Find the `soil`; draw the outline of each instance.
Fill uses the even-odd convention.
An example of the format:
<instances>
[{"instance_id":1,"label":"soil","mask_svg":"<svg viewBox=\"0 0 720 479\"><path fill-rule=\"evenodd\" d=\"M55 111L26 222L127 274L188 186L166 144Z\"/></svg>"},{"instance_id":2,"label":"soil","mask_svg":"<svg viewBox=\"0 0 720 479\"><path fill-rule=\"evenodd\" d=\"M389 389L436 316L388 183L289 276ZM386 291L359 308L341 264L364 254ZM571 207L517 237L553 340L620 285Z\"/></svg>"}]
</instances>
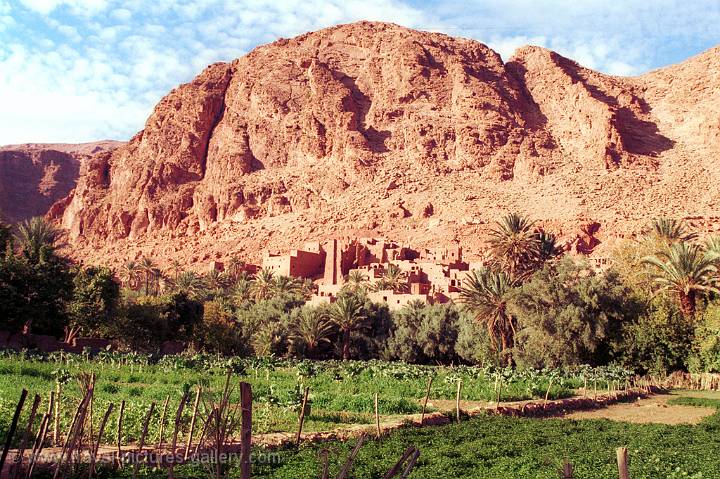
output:
<instances>
[{"instance_id":1,"label":"soil","mask_svg":"<svg viewBox=\"0 0 720 479\"><path fill-rule=\"evenodd\" d=\"M690 424L698 424L705 418L717 412L714 408L674 405L667 404L669 400L678 396L673 394L659 394L627 403L620 403L596 410L577 411L563 416L564 419L580 420L595 419L603 419L640 424L665 424L669 425Z\"/></svg>"}]
</instances>

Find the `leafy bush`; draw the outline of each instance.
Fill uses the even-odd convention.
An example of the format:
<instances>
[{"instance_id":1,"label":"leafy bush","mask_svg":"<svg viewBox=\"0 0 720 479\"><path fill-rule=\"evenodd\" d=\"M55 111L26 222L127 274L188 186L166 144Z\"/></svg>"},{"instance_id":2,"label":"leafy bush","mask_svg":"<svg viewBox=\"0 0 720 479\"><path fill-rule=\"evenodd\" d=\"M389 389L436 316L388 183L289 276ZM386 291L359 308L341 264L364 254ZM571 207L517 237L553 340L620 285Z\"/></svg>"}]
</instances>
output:
<instances>
[{"instance_id":1,"label":"leafy bush","mask_svg":"<svg viewBox=\"0 0 720 479\"><path fill-rule=\"evenodd\" d=\"M385 356L392 359L397 359L414 363L449 363L455 360L455 344L458 334L457 324L459 315L456 308L450 305L435 305L429 306L422 304L411 303L393 315L394 326L387 343Z\"/></svg>"}]
</instances>

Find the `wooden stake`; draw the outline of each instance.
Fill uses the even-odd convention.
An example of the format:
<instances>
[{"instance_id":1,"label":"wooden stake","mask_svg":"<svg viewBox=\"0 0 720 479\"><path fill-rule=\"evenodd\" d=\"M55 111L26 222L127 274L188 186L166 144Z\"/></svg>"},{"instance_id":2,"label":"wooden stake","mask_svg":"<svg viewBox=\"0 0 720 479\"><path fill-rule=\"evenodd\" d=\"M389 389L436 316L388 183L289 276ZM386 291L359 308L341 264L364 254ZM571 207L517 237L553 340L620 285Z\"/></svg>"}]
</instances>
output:
<instances>
[{"instance_id":1,"label":"wooden stake","mask_svg":"<svg viewBox=\"0 0 720 479\"><path fill-rule=\"evenodd\" d=\"M53 430L53 445L58 447L59 443L59 434L61 401L62 385L58 380L56 383L55 400L55 408Z\"/></svg>"},{"instance_id":2,"label":"wooden stake","mask_svg":"<svg viewBox=\"0 0 720 479\"><path fill-rule=\"evenodd\" d=\"M584 381L583 396L584 397L586 398L587 396L587 388L588 386L587 377L584 377Z\"/></svg>"},{"instance_id":3,"label":"wooden stake","mask_svg":"<svg viewBox=\"0 0 720 479\"><path fill-rule=\"evenodd\" d=\"M14 478L19 478L22 467L25 449L32 433L32 427L34 423L38 407L41 401L41 397L36 394L33 403L27 425L14 461L15 465L15 469L13 475Z\"/></svg>"},{"instance_id":4,"label":"wooden stake","mask_svg":"<svg viewBox=\"0 0 720 479\"><path fill-rule=\"evenodd\" d=\"M496 411L499 407L499 406L501 399L501 395L503 386L503 382L501 379L497 384L496 395L495 407Z\"/></svg>"},{"instance_id":5,"label":"wooden stake","mask_svg":"<svg viewBox=\"0 0 720 479\"><path fill-rule=\"evenodd\" d=\"M616 449L618 467L619 475L619 479L628 479L630 478L628 470L628 466L627 447L621 447Z\"/></svg>"},{"instance_id":6,"label":"wooden stake","mask_svg":"<svg viewBox=\"0 0 720 479\"><path fill-rule=\"evenodd\" d=\"M95 466L97 455L104 431L110 415L114 407L114 403L110 403L104 415L98 432L98 436L97 440L94 445L90 459L89 477L92 478L92 476L95 472Z\"/></svg>"},{"instance_id":7,"label":"wooden stake","mask_svg":"<svg viewBox=\"0 0 720 479\"><path fill-rule=\"evenodd\" d=\"M379 410L379 402L378 393L376 392L374 396L374 409L375 413L376 433L376 438L379 439L381 435L380 421Z\"/></svg>"},{"instance_id":8,"label":"wooden stake","mask_svg":"<svg viewBox=\"0 0 720 479\"><path fill-rule=\"evenodd\" d=\"M139 469L140 462L140 458L143 452L143 450L150 420L156 404L152 402L145 418L143 426L143 430L141 436L138 451L134 463L132 478L135 479L137 478L137 473Z\"/></svg>"},{"instance_id":9,"label":"wooden stake","mask_svg":"<svg viewBox=\"0 0 720 479\"><path fill-rule=\"evenodd\" d=\"M125 407L125 400L121 401L117 423L117 463L119 468L122 464L122 451L121 447L122 439L122 425Z\"/></svg>"},{"instance_id":10,"label":"wooden stake","mask_svg":"<svg viewBox=\"0 0 720 479\"><path fill-rule=\"evenodd\" d=\"M383 479L390 479L398 474L406 460L414 454L416 450L416 446L410 446L403 454L393 467L383 476Z\"/></svg>"},{"instance_id":11,"label":"wooden stake","mask_svg":"<svg viewBox=\"0 0 720 479\"><path fill-rule=\"evenodd\" d=\"M328 479L329 473L329 453L328 449L322 449L319 454L321 459L322 467L320 478L323 479Z\"/></svg>"},{"instance_id":12,"label":"wooden stake","mask_svg":"<svg viewBox=\"0 0 720 479\"><path fill-rule=\"evenodd\" d=\"M244 382L240 382L241 406L242 410L241 417L241 479L250 479L251 475L251 451L252 429L252 393L251 384Z\"/></svg>"},{"instance_id":13,"label":"wooden stake","mask_svg":"<svg viewBox=\"0 0 720 479\"><path fill-rule=\"evenodd\" d=\"M407 478L414 467L418 458L420 454L420 452L417 448L410 458L406 467L401 476L401 479L405 479Z\"/></svg>"},{"instance_id":14,"label":"wooden stake","mask_svg":"<svg viewBox=\"0 0 720 479\"><path fill-rule=\"evenodd\" d=\"M457 386L456 399L456 419L459 424L460 421L460 401L462 385L462 379L459 379L458 382Z\"/></svg>"},{"instance_id":15,"label":"wooden stake","mask_svg":"<svg viewBox=\"0 0 720 479\"><path fill-rule=\"evenodd\" d=\"M560 472L561 478L564 479L573 479L574 471L572 464L571 465L566 457L564 460L563 467Z\"/></svg>"},{"instance_id":16,"label":"wooden stake","mask_svg":"<svg viewBox=\"0 0 720 479\"><path fill-rule=\"evenodd\" d=\"M198 386L192 412L189 434L184 455L184 460L187 461L192 443L198 408L202 391L202 387Z\"/></svg>"},{"instance_id":17,"label":"wooden stake","mask_svg":"<svg viewBox=\"0 0 720 479\"><path fill-rule=\"evenodd\" d=\"M543 409L545 409L548 401L552 385L554 377L551 377L549 382L545 397L544 396Z\"/></svg>"},{"instance_id":18,"label":"wooden stake","mask_svg":"<svg viewBox=\"0 0 720 479\"><path fill-rule=\"evenodd\" d=\"M31 478L36 461L42 451L45 438L49 429L50 421L52 417L50 413L46 413L43 418L40 428L36 437L35 442L31 454L30 461L25 479L29 479ZM52 406L49 410L52 411Z\"/></svg>"},{"instance_id":19,"label":"wooden stake","mask_svg":"<svg viewBox=\"0 0 720 479\"><path fill-rule=\"evenodd\" d=\"M362 434L358 439L358 441L339 474L336 477L336 479L344 479L346 478L353 463L357 455L365 440L365 434Z\"/></svg>"},{"instance_id":20,"label":"wooden stake","mask_svg":"<svg viewBox=\"0 0 720 479\"><path fill-rule=\"evenodd\" d=\"M159 432L159 436L157 445L157 449L161 449L163 442L163 438L165 422L166 415L170 396L168 395L165 400L163 406L162 412L160 420Z\"/></svg>"},{"instance_id":21,"label":"wooden stake","mask_svg":"<svg viewBox=\"0 0 720 479\"><path fill-rule=\"evenodd\" d=\"M299 417L299 423L298 430L296 435L295 442L296 447L300 446L301 439L301 435L304 423L307 404L309 393L309 387L305 387L304 391L302 404Z\"/></svg>"},{"instance_id":22,"label":"wooden stake","mask_svg":"<svg viewBox=\"0 0 720 479\"><path fill-rule=\"evenodd\" d=\"M420 425L423 426L424 424L424 419L426 412L427 405L429 400L430 393L433 380L433 376L430 376L428 382L425 398L423 404L421 417L421 421Z\"/></svg>"},{"instance_id":23,"label":"wooden stake","mask_svg":"<svg viewBox=\"0 0 720 479\"><path fill-rule=\"evenodd\" d=\"M12 420L10 428L8 432L2 454L0 457L0 474L2 474L3 467L7 458L11 445L13 436L14 436L20 416L22 410L28 393L27 389L23 389Z\"/></svg>"},{"instance_id":24,"label":"wooden stake","mask_svg":"<svg viewBox=\"0 0 720 479\"><path fill-rule=\"evenodd\" d=\"M168 476L171 479L174 477L174 465L176 461L176 452L177 442L180 424L185 403L189 395L185 392L181 399L176 413L174 425L174 429L172 438L170 454L172 454L172 458L170 464Z\"/></svg>"}]
</instances>

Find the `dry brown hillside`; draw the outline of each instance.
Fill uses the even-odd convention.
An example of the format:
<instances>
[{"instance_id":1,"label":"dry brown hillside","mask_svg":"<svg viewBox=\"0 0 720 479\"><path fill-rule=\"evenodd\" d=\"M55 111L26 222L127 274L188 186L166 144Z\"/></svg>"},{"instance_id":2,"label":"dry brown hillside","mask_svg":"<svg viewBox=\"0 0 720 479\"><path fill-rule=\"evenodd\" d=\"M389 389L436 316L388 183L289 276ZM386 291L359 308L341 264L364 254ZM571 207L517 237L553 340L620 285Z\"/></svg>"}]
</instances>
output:
<instances>
[{"instance_id":1,"label":"dry brown hillside","mask_svg":"<svg viewBox=\"0 0 720 479\"><path fill-rule=\"evenodd\" d=\"M594 221L601 251L617 237L633 233L650 218L658 216L691 217L704 227L715 228L718 210L720 133L720 49L710 51L677 65L634 78L611 77L585 68L551 51L535 47L524 47L505 63L495 51L478 42L381 23L363 22L326 29L263 46L232 62L211 65L191 82L172 90L156 107L143 130L121 148L94 156L74 193L54 208L51 215L69 230L72 255L86 260L117 263L146 253L161 262L177 257L197 265L236 254L255 261L265 248L285 249L316 238L376 235L423 245L460 241L471 254L479 252L488 223L510 209L526 212L569 241Z\"/></svg>"}]
</instances>

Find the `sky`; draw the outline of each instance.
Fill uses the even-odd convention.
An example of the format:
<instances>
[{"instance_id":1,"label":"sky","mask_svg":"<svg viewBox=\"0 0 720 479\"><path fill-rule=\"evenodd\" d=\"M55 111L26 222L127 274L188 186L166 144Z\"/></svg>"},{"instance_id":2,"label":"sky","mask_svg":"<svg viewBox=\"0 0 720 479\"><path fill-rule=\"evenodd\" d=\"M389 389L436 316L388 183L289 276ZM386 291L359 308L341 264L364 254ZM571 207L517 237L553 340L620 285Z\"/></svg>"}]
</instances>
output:
<instances>
[{"instance_id":1,"label":"sky","mask_svg":"<svg viewBox=\"0 0 720 479\"><path fill-rule=\"evenodd\" d=\"M634 75L677 62L720 44L720 0L638 0L612 1L590 0L438 0L426 2L415 0L179 0L0 0L0 145L31 142L79 142L106 139L126 140L141 129L157 101L177 84L188 81L209 64L218 61L230 61L267 42L338 24L362 20L388 21L414 28L474 39L489 45L507 59L521 45L530 44L548 47L587 66L609 74Z\"/></svg>"}]
</instances>

